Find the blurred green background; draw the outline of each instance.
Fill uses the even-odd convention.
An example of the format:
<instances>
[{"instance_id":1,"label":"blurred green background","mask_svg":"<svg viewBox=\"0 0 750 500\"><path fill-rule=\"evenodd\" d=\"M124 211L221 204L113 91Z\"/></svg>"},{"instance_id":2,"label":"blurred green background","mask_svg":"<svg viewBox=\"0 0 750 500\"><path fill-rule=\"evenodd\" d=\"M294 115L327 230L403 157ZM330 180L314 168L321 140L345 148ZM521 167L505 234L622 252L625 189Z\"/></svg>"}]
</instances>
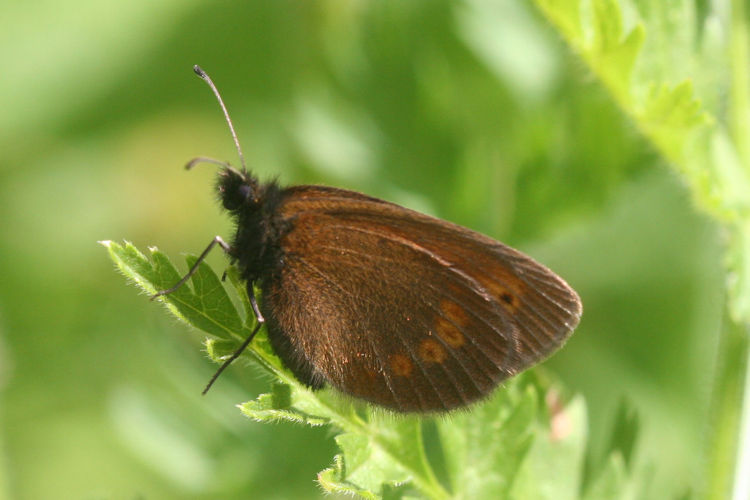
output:
<instances>
[{"instance_id":1,"label":"blurred green background","mask_svg":"<svg viewBox=\"0 0 750 500\"><path fill-rule=\"evenodd\" d=\"M616 409L623 400L636 409L642 424L635 454L640 465L653 468L654 489L670 497L701 487L723 297L720 230L693 208L688 192L539 15L522 1L320 2L79 1L64 3L36 0L0 4L0 151L0 497L24 499L63 498L318 498L315 474L329 465L337 448L325 429L262 425L243 418L233 404L252 399L268 385L253 367L234 365L205 398L199 393L215 368L201 352L202 335L177 322L118 275L98 239L129 240L141 248L155 244L179 263L183 252L199 253L215 234L231 237L232 229L215 200L213 167L182 171L185 161L199 154L236 161L229 134L210 90L191 71L200 63L218 85L234 119L249 166L263 179L277 177L284 183L322 183L363 191L476 229L523 250L555 270L579 291L585 306L581 326L564 349L544 365L572 393L583 393L588 406L592 455L606 447ZM227 261L216 251L208 260L221 272Z\"/></svg>"}]
</instances>

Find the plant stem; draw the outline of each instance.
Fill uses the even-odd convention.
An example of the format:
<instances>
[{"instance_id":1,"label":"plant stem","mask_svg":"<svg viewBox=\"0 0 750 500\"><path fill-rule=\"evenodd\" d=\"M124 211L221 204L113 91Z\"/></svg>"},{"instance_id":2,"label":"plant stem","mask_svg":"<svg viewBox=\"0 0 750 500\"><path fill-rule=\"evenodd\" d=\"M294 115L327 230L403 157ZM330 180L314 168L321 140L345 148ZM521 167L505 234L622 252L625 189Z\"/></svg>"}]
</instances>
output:
<instances>
[{"instance_id":1,"label":"plant stem","mask_svg":"<svg viewBox=\"0 0 750 500\"><path fill-rule=\"evenodd\" d=\"M729 52L731 83L730 92L729 123L730 133L742 167L746 173L750 172L750 31L748 27L748 13L746 9L746 0L732 0L730 15L730 37ZM732 498L739 500L750 498L750 421L750 365L748 361L750 354L750 343L745 340L744 385L742 393L742 399L739 403L739 427L732 493ZM747 252L748 235L740 229L739 237L744 240L741 246L745 250L740 258L746 261L750 258ZM748 317L736 318L747 326ZM749 225L740 219L739 223L744 230ZM750 268L750 263L744 262L744 269ZM743 335L749 335L748 329L744 328ZM743 218L748 216L743 212L739 216Z\"/></svg>"},{"instance_id":2,"label":"plant stem","mask_svg":"<svg viewBox=\"0 0 750 500\"><path fill-rule=\"evenodd\" d=\"M750 498L750 467L750 365L747 361L750 354L750 343L745 342L745 373L743 399L740 416L737 451L737 455L734 473L734 482L732 496L733 500L745 500ZM746 336L748 332L744 332Z\"/></svg>"},{"instance_id":3,"label":"plant stem","mask_svg":"<svg viewBox=\"0 0 750 500\"><path fill-rule=\"evenodd\" d=\"M713 381L711 408L710 435L707 441L706 464L706 483L700 496L709 500L723 500L730 497L730 492L736 488L736 481L740 475L735 473L738 454L742 448L738 442L738 436L743 425L742 399L749 386L745 382L747 371L747 355L750 344L745 326L731 320L730 305L726 304L723 325L721 329L717 363ZM745 395L746 403L749 398Z\"/></svg>"}]
</instances>

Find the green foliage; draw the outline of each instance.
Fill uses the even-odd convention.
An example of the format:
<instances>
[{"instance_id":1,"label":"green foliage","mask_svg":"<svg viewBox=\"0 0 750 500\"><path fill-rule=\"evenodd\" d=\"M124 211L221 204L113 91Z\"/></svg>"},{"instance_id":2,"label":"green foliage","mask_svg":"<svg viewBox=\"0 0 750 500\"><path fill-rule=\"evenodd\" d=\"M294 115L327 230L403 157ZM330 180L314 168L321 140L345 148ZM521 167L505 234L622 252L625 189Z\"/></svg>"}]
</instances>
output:
<instances>
[{"instance_id":1,"label":"green foliage","mask_svg":"<svg viewBox=\"0 0 750 500\"><path fill-rule=\"evenodd\" d=\"M750 137L745 133L731 133L741 124L747 123L749 111L745 105L750 88L746 85L748 69L747 47L732 62L732 71L740 82L740 88L734 87L735 97L731 113L735 121L723 124L718 119L719 109L707 110L695 95L691 79L687 78L678 83L651 79L643 72L636 69L648 31L641 20L625 34L620 3L616 0L592 0L589 18L586 22L581 14L582 2L558 2L536 0L538 8L557 28L571 48L582 58L610 92L614 100L671 165L680 172L691 187L696 200L713 215L725 223L732 236L728 252L728 271L735 277L729 288L732 298L731 308L735 320L746 323L750 322L750 282L749 278L750 248L746 240L750 208L750 157L741 158L741 152L747 150ZM679 74L678 65L712 64L710 59L719 56L712 52L693 54L694 61L671 61L672 65L661 69L665 73ZM747 17L734 15L731 35L744 39L747 28ZM686 41L699 46L700 39Z\"/></svg>"},{"instance_id":2,"label":"green foliage","mask_svg":"<svg viewBox=\"0 0 750 500\"><path fill-rule=\"evenodd\" d=\"M525 416L528 385L538 394L529 452L521 426L503 439L510 452L491 479L494 490L517 491L535 475L530 457L561 410L541 396L558 386L570 405L586 399L586 446L581 498L728 498L733 478L746 376L750 227L747 222L748 170L748 8L744 0L490 1L485 0L262 2L30 2L4 2L4 78L0 79L0 220L0 498L318 499L315 475L353 491L367 489L346 481L347 455L335 444L329 417L298 410L301 404L320 405L278 378L289 375L252 349L230 368L206 398L199 394L214 370L183 323L161 310L163 306L213 331L205 347L213 360L227 356L253 323L231 268L227 290L235 311L225 308L221 291L209 300L210 316L188 285L182 307L135 294L113 275L111 262L92 241L126 237L142 248L155 243L169 256L201 248L216 234L227 236L230 222L215 208L210 167L185 174L179 169L190 156L205 155L233 161L235 152L212 95L190 70L197 62L209 71L225 97L251 169L263 180L278 176L283 184L319 183L362 191L472 228L519 248L554 269L579 291L586 307L582 323L567 345L533 374L549 369L560 382L550 384L523 377L506 385L509 412ZM471 472L454 470L438 419L426 419L421 429L427 459L442 489L451 492ZM491 452L473 455L473 437L466 433L451 450L483 471L495 461ZM415 495L416 482L399 483L401 472L381 487L384 497ZM284 425L255 425L232 405L260 393L269 394L245 405L255 418ZM623 395L639 419L616 417ZM323 391L314 397L341 405L342 397ZM218 251L208 258L215 270L223 269ZM357 418L368 423L367 408L356 408ZM481 406L450 419L470 418ZM559 488L572 492L567 474Z\"/></svg>"},{"instance_id":3,"label":"green foliage","mask_svg":"<svg viewBox=\"0 0 750 500\"><path fill-rule=\"evenodd\" d=\"M337 429L336 443L341 451L330 468L320 473L319 482L328 491L356 494L366 498L400 498L415 494L433 498L548 498L633 498L648 492L648 479L643 467L634 470L639 421L629 407L621 407L605 450L597 454L586 448L587 432L583 401L575 397L562 412L571 421L567 436L556 442L549 429L556 417L546 412L540 398L547 389L525 378L509 383L493 399L466 413L457 413L436 422L445 470L436 476L423 448L422 421L372 412L327 391L311 394L285 371L261 335L249 351L277 380L271 392L239 406L244 414L258 421L287 421L309 425L330 425ZM683 72L681 66L716 65L717 53L710 46L698 52L679 47L661 61L653 49L653 40L678 40L700 47L702 30L670 24L670 18L680 7L646 8L644 3L623 14L624 3L617 0L563 1L536 0L536 6L572 51L580 57L620 109L653 147L685 180L699 206L724 224L729 236L725 262L728 270L729 314L736 324L750 323L750 185L746 110L747 92L735 88L748 80L746 65L739 63L748 53L743 44L733 44L736 67L731 70L735 85L728 121L724 119L714 96L698 97L696 88L705 93L706 84ZM234 310L215 275L202 268L193 280L195 292L183 291L165 299L168 308L179 317L218 338L205 341L209 355L217 360L229 353L253 323L246 306L243 315ZM740 425L739 407L728 402L730 391L719 391L715 402L718 413L715 436L710 439L708 457L713 465L734 455L735 449L727 444ZM178 277L159 253L153 255L155 277L147 274L148 260L141 256L136 261L145 270L133 279L150 292L171 285ZM735 387L744 368L744 361L727 355L715 383ZM720 467L712 466L705 488L715 494L726 489L727 475ZM465 178L468 193L482 192L475 178ZM230 273L241 302L248 301L241 283ZM740 38L746 23L734 21L731 32ZM693 11L698 26L706 13ZM489 442L482 438L490 433L499 437ZM475 204L485 205L487 200L475 197ZM682 15L690 10L682 4Z\"/></svg>"},{"instance_id":4,"label":"green foliage","mask_svg":"<svg viewBox=\"0 0 750 500\"><path fill-rule=\"evenodd\" d=\"M590 487L583 483L584 454L587 440L585 406L580 396L562 406L556 399L555 392L529 375L516 377L485 402L445 416L434 417L446 476L441 480L432 469L423 439L424 417L396 415L358 403L330 390L313 392L302 385L284 368L262 334L257 336L243 355L260 363L275 379L270 392L238 405L243 414L259 422L283 421L310 426L329 425L336 432L335 440L340 450L331 467L318 474L318 482L326 491L355 494L364 498L464 498L469 499L526 498L572 499L590 491L622 491L630 478L621 465L620 453L607 458L606 466L598 470ZM220 339L207 339L208 353L217 363L234 350L253 325L238 320L251 310L241 282L234 280L245 314L237 311L217 276L208 266L202 263L189 282L173 293L159 298L175 316L195 327ZM102 243L122 273L149 294L170 287L180 276L163 253L151 248L151 261L128 242L122 245L107 240ZM553 397L548 406L542 397L546 394ZM188 266L195 262L195 257L187 257Z\"/></svg>"},{"instance_id":5,"label":"green foliage","mask_svg":"<svg viewBox=\"0 0 750 500\"><path fill-rule=\"evenodd\" d=\"M723 346L732 345L740 351L720 353L722 365L717 372L715 407L716 428L711 445L712 467L706 494L718 498L728 495L731 474L726 464L734 463L737 451L733 445L727 445L728 435L738 436L743 417L745 430L750 429L750 415L740 416L741 406L727 402L727 394L733 393L737 402L743 399L736 387L740 384L747 366L748 341L746 335L750 328L750 126L750 22L744 1L732 1L729 10L728 32L724 35L729 41L728 51L722 53L712 50L701 30L690 31L688 12L697 17L696 26L706 21L705 12L686 2L668 3L659 17L660 8L641 1L644 16L625 34L621 5L627 4L616 0L592 0L589 18L584 21L581 11L582 2L557 2L537 0L536 5L610 92L614 100L672 167L682 175L698 204L724 225L728 238L725 263L727 272L728 306L731 323L722 333L729 338L735 338L734 330L744 330L741 340L723 340ZM670 83L686 67L715 67L717 60L726 64L730 100L726 102L707 95L711 108L705 107L695 95L693 83L690 76L677 83ZM647 68L637 69L645 38L651 33L682 47L683 59L663 59L657 72L666 80L649 77ZM681 12L681 28L670 27L667 13ZM714 80L713 92L722 92ZM744 397L750 397L750 392L746 388Z\"/></svg>"}]
</instances>

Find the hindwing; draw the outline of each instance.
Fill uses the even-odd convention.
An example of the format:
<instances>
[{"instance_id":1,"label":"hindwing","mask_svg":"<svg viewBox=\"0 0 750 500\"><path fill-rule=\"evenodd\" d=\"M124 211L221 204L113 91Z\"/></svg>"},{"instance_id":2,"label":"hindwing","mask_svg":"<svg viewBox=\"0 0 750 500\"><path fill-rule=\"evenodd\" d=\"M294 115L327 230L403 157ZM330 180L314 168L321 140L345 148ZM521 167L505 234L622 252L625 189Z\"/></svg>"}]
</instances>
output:
<instances>
[{"instance_id":1,"label":"hindwing","mask_svg":"<svg viewBox=\"0 0 750 500\"><path fill-rule=\"evenodd\" d=\"M480 233L377 199L346 190L314 186L298 186L284 190L278 213L287 228L278 243L282 253L278 265L261 280L264 313L269 321L269 338L298 377L314 387L325 381L341 391L386 407L408 412L441 411L463 406L488 395L501 381L538 362L561 346L578 323L582 309L578 296L562 279L529 257Z\"/></svg>"}]
</instances>

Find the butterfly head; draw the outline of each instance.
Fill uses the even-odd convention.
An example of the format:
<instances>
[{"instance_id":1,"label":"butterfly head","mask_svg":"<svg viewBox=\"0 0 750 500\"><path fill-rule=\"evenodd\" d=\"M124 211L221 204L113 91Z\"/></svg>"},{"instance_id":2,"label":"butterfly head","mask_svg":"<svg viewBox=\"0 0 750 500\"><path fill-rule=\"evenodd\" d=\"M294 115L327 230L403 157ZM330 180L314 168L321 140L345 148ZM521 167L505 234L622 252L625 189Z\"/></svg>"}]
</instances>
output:
<instances>
[{"instance_id":1,"label":"butterfly head","mask_svg":"<svg viewBox=\"0 0 750 500\"><path fill-rule=\"evenodd\" d=\"M220 172L217 185L217 190L220 198L225 209L231 212L243 211L248 209L252 210L260 205L262 196L262 189L256 178L244 170L241 171L231 167L226 167Z\"/></svg>"}]
</instances>

